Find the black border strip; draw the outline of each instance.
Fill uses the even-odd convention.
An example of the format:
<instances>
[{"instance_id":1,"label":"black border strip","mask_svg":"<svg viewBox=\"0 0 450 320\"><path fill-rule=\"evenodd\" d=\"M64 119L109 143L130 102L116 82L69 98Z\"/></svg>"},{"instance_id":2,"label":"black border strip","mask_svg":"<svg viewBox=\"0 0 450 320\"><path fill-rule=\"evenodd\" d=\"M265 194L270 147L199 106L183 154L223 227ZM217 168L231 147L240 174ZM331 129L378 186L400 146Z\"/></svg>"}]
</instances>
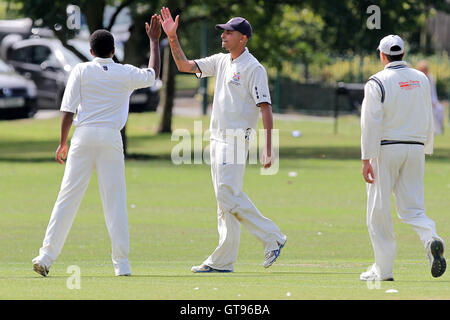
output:
<instances>
[{"instance_id":1,"label":"black border strip","mask_svg":"<svg viewBox=\"0 0 450 320\"><path fill-rule=\"evenodd\" d=\"M424 145L424 143L415 141L407 141L389 140L382 140L381 143L381 145L385 145L400 144L405 144L420 145Z\"/></svg>"},{"instance_id":2,"label":"black border strip","mask_svg":"<svg viewBox=\"0 0 450 320\"><path fill-rule=\"evenodd\" d=\"M195 60L193 60L200 72L199 71L200 75L201 76L197 76L197 73L193 74L199 79L203 78L202 77L202 73L203 74L201 69Z\"/></svg>"}]
</instances>

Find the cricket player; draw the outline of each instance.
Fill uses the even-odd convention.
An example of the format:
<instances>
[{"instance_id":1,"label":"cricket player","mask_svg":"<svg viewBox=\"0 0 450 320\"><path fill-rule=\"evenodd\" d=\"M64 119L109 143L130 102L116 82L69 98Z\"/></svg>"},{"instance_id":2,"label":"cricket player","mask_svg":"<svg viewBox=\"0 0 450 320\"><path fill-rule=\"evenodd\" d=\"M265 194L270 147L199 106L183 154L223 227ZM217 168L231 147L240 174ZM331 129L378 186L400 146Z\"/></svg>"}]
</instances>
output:
<instances>
[{"instance_id":1,"label":"cricket player","mask_svg":"<svg viewBox=\"0 0 450 320\"><path fill-rule=\"evenodd\" d=\"M423 73L407 66L406 62L402 60L405 53L403 40L398 35L388 35L380 41L378 49L381 62L385 66L383 70L370 77L365 86L365 94L362 106L361 129L362 174L367 184L367 224L375 256L375 263L369 270L360 275L360 280L393 280L393 268L396 251L396 246L391 217L391 194L394 193L398 215L402 221L412 226L419 236L424 246L431 265L431 273L433 277L439 277L445 272L446 264L444 256L444 242L437 234L434 222L425 215L424 198L424 168L425 154L433 154L433 118L429 82Z\"/></svg>"},{"instance_id":2,"label":"cricket player","mask_svg":"<svg viewBox=\"0 0 450 320\"><path fill-rule=\"evenodd\" d=\"M160 16L153 15L150 25L146 22L146 31L150 41L150 56L148 68L140 69L133 66L115 63L112 59L114 52L114 38L107 30L97 30L90 37L91 54L96 57L91 62L81 63L75 66L70 75L64 94L60 110L63 114L62 118L60 144L56 152L56 160L63 165L67 155L67 162L60 190L54 206L44 240L38 256L32 260L34 271L45 277L55 259L59 256L89 182L92 171L96 169L105 218L112 245L112 259L115 275L120 276L132 275L128 258L129 252L129 236L126 201L126 193L123 146L120 131L127 121L130 95L135 89L152 86L159 74L160 66L159 40L161 32ZM69 150L67 141L72 122L75 127Z\"/></svg>"},{"instance_id":3,"label":"cricket player","mask_svg":"<svg viewBox=\"0 0 450 320\"><path fill-rule=\"evenodd\" d=\"M169 40L172 54L179 71L183 72L194 73L199 77L216 77L215 91L210 126L210 157L212 178L218 207L218 221L219 243L216 249L201 265L192 267L191 271L195 273L214 272L232 272L237 259L240 237L240 225L242 224L256 237L262 242L265 253L264 268L270 267L278 257L286 241L286 237L272 221L262 215L242 190L245 167L245 161L235 161L226 156L234 151L246 157L248 153L248 134L243 135L245 143L236 142L228 136L238 132L246 133L256 129L259 112L261 110L263 123L266 132L265 151L263 157L263 166L268 169L271 165L271 130L273 125L270 96L265 68L250 53L245 45L252 35L252 30L249 22L241 17L233 18L225 24L216 24L216 29L222 30L222 47L230 53L221 53L197 60L188 60L182 50L176 33L179 20L179 15L174 21L168 8L163 7L161 11L162 26Z\"/></svg>"}]
</instances>

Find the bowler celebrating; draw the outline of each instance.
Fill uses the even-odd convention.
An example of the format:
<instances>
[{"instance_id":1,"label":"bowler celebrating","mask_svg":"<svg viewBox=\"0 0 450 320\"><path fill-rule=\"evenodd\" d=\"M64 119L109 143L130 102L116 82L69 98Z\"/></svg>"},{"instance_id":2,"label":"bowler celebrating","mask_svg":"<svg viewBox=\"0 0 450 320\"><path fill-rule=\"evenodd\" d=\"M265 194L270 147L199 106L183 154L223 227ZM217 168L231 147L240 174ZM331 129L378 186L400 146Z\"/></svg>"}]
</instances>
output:
<instances>
[{"instance_id":1,"label":"bowler celebrating","mask_svg":"<svg viewBox=\"0 0 450 320\"><path fill-rule=\"evenodd\" d=\"M163 8L161 12L163 29L168 37L173 57L180 72L196 73L198 77L208 77L215 76L216 80L210 127L211 134L210 143L210 156L212 177L218 208L217 212L218 216L219 243L216 249L201 265L192 267L191 271L196 273L213 272L232 272L238 255L241 222L256 237L262 242L265 254L264 267L270 267L278 257L286 241L286 237L272 221L262 215L242 190L245 167L245 161L238 162L228 158L228 154L240 153L245 159L248 152L248 136L250 131L256 129L260 109L266 134L265 152L263 154L263 166L268 169L271 165L271 132L273 124L270 97L265 69L246 48L246 44L253 34L249 21L239 17L233 18L225 24L216 25L216 29L222 30L222 46L229 54L220 53L198 60L188 60L182 51L177 35L179 16L174 21L168 8ZM230 132L245 132L245 144L236 143L227 136Z\"/></svg>"},{"instance_id":2,"label":"bowler celebrating","mask_svg":"<svg viewBox=\"0 0 450 320\"><path fill-rule=\"evenodd\" d=\"M107 227L112 242L112 261L116 276L131 275L131 268L128 260L129 248L129 235L126 202L126 193L123 146L120 131L127 121L130 95L135 89L152 86L159 74L160 65L159 39L161 32L160 16L154 15L151 19L151 24L146 23L146 31L150 41L150 57L148 68L140 69L133 66L114 63L112 59L114 52L114 38L107 30L97 30L90 36L91 54L95 57L93 61L79 64L72 70L65 90L60 110L63 114L62 119L60 144L56 153L56 160L63 164L67 154L67 162L59 194L54 207L42 246L37 257L32 260L34 270L43 276L47 275L52 264L59 255L61 251L89 182L93 169L97 170L100 193ZM68 148L67 141L72 122L76 128L72 137L70 149Z\"/></svg>"},{"instance_id":3,"label":"bowler celebrating","mask_svg":"<svg viewBox=\"0 0 450 320\"><path fill-rule=\"evenodd\" d=\"M404 42L398 35L388 35L381 40L379 46L379 57L385 69L370 77L365 87L365 95L362 107L361 126L362 173L367 185L367 224L375 255L375 264L367 271L360 275L360 280L393 280L393 269L396 252L396 246L391 217L391 193L394 193L398 215L402 221L412 226L419 236L426 250L430 262L432 277L439 277L445 272L446 262L443 256L444 250L444 242L437 234L434 222L425 215L424 198L424 170L425 154L433 154L433 118L429 82L426 76L421 72L408 67L402 59L404 55Z\"/></svg>"}]
</instances>

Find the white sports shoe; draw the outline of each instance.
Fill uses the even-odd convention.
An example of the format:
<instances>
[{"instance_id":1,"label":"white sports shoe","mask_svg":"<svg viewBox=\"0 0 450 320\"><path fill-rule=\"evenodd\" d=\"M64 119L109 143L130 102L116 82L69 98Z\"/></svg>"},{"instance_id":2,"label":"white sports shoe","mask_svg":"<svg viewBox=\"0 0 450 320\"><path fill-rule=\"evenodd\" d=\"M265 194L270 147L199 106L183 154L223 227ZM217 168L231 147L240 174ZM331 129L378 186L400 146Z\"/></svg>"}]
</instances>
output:
<instances>
[{"instance_id":1,"label":"white sports shoe","mask_svg":"<svg viewBox=\"0 0 450 320\"><path fill-rule=\"evenodd\" d=\"M381 278L379 271L375 264L373 264L368 270L368 271L361 273L360 278L361 281L394 281L393 277Z\"/></svg>"},{"instance_id":2,"label":"white sports shoe","mask_svg":"<svg viewBox=\"0 0 450 320\"><path fill-rule=\"evenodd\" d=\"M439 277L443 275L446 269L446 261L444 257L444 251L445 247L443 241L437 239L430 241L427 245L426 249L428 258L430 262L431 268L431 273L433 277Z\"/></svg>"},{"instance_id":3,"label":"white sports shoe","mask_svg":"<svg viewBox=\"0 0 450 320\"><path fill-rule=\"evenodd\" d=\"M45 277L47 276L49 272L49 268L48 268L40 262L35 260L34 262L33 260L33 270L37 273Z\"/></svg>"},{"instance_id":4,"label":"white sports shoe","mask_svg":"<svg viewBox=\"0 0 450 320\"><path fill-rule=\"evenodd\" d=\"M265 260L263 264L264 268L268 268L269 267L274 263L281 253L281 250L285 245L287 241L286 239L285 242L283 244L279 243L278 242L279 248L276 250L269 251L265 253Z\"/></svg>"},{"instance_id":5,"label":"white sports shoe","mask_svg":"<svg viewBox=\"0 0 450 320\"><path fill-rule=\"evenodd\" d=\"M130 265L128 259L121 259L121 260L113 262L113 264L115 276L131 276L132 273Z\"/></svg>"},{"instance_id":6,"label":"white sports shoe","mask_svg":"<svg viewBox=\"0 0 450 320\"><path fill-rule=\"evenodd\" d=\"M209 273L213 272L224 273L230 273L234 271L232 270L223 270L215 269L207 265L203 264L202 264L198 266L194 266L191 268L191 272L196 273Z\"/></svg>"}]
</instances>

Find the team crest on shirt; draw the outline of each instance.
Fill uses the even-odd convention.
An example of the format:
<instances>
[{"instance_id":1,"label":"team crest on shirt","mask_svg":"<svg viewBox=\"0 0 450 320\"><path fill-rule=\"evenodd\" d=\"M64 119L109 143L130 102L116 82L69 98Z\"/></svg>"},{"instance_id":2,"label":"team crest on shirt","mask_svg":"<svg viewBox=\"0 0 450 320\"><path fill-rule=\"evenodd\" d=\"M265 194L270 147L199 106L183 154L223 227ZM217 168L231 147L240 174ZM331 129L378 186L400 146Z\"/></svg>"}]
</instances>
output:
<instances>
[{"instance_id":1,"label":"team crest on shirt","mask_svg":"<svg viewBox=\"0 0 450 320\"><path fill-rule=\"evenodd\" d=\"M240 72L234 72L232 78L232 83L237 84L235 85L240 85L240 79L241 77Z\"/></svg>"},{"instance_id":2,"label":"team crest on shirt","mask_svg":"<svg viewBox=\"0 0 450 320\"><path fill-rule=\"evenodd\" d=\"M410 90L421 87L420 86L420 81L416 81L410 80L409 81L399 82L400 89L406 90Z\"/></svg>"}]
</instances>

